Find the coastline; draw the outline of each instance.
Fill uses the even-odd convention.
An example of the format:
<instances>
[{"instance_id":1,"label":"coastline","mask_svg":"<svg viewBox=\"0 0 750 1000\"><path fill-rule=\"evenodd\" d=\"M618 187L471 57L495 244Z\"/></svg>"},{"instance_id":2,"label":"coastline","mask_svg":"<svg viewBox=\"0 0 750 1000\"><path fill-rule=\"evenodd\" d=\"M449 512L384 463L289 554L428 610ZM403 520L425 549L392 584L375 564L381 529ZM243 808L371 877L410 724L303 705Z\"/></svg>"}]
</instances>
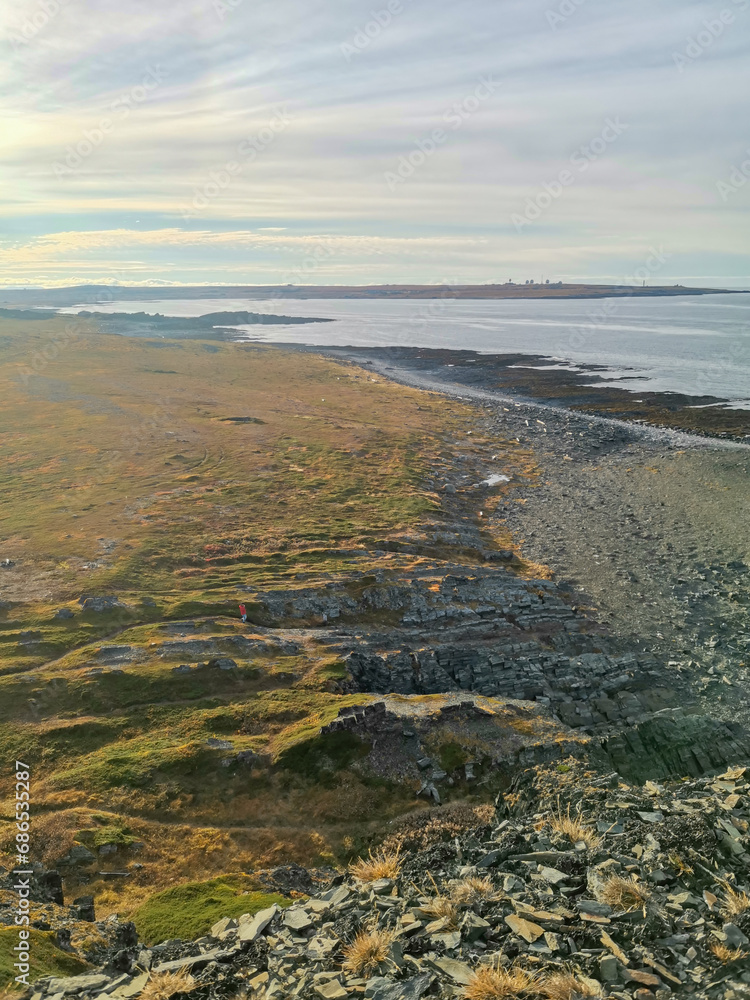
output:
<instances>
[{"instance_id":1,"label":"coastline","mask_svg":"<svg viewBox=\"0 0 750 1000\"><path fill-rule=\"evenodd\" d=\"M469 285L373 285L356 286L336 285L182 285L153 287L133 285L86 285L57 288L0 289L0 307L37 305L54 308L87 303L93 304L118 300L155 301L169 299L223 299L227 298L262 299L384 299L449 300L454 299L503 300L634 298L693 296L720 294L750 294L748 289L703 288L678 285L667 286L512 283L501 284Z\"/></svg>"},{"instance_id":2,"label":"coastline","mask_svg":"<svg viewBox=\"0 0 750 1000\"><path fill-rule=\"evenodd\" d=\"M587 606L618 639L636 648L648 649L669 662L677 684L681 673L688 677L704 709L714 717L750 723L747 662L750 655L750 528L743 513L750 507L750 444L614 419L428 377L408 366L395 367L380 360L367 366L384 378L454 398L477 409L477 433L507 436L532 451L542 473L536 485L517 489L511 501L501 497L488 522L510 532L529 558L550 567L559 586L572 588L581 606ZM361 352L350 352L353 363L361 363Z\"/></svg>"},{"instance_id":3,"label":"coastline","mask_svg":"<svg viewBox=\"0 0 750 1000\"><path fill-rule=\"evenodd\" d=\"M551 357L532 354L481 354L475 351L403 347L323 347L277 342L275 348L314 353L371 367L383 376L406 385L477 401L509 403L563 413L580 414L592 420L641 428L646 436L661 432L685 436L684 444L690 446L702 438L732 442L743 448L750 443L750 409L731 409L732 401L719 397L641 390L636 393L606 385L597 366L584 364L556 365Z\"/></svg>"},{"instance_id":4,"label":"coastline","mask_svg":"<svg viewBox=\"0 0 750 1000\"><path fill-rule=\"evenodd\" d=\"M524 775L549 773L556 793L565 775L593 774L607 800L586 814L611 833L610 783L698 779L750 759L748 682L750 526L747 521L750 451L743 443L617 420L429 377L423 370L313 349L277 350L269 345L100 336L94 323L64 352L22 380L13 373L61 322L6 324L5 391L17 416L7 466L33 456L13 494L21 531L39 541L6 549L2 563L3 722L31 771L46 775L34 785L37 872L57 872L58 901L48 927L85 931L112 908L129 920L129 952L118 939L90 947L85 932L72 941L83 977L71 986L93 1000L109 982L108 957L121 956L124 981L137 982L139 957L190 966L209 938L245 912L248 887L271 907L267 889L311 893L314 882L299 865L326 866L325 880L416 819L465 811L468 830ZM526 841L478 843L473 832L463 841L471 861L507 866ZM657 838L682 818L650 796L635 814ZM38 995L56 996L66 951L32 972ZM54 504L24 503L43 484ZM533 829L528 848L552 850ZM148 424L141 416L156 400L162 408ZM181 901L184 888L196 900L192 913ZM62 453L71 466L67 473L52 462ZM206 852L206 836L222 850Z\"/></svg>"}]
</instances>

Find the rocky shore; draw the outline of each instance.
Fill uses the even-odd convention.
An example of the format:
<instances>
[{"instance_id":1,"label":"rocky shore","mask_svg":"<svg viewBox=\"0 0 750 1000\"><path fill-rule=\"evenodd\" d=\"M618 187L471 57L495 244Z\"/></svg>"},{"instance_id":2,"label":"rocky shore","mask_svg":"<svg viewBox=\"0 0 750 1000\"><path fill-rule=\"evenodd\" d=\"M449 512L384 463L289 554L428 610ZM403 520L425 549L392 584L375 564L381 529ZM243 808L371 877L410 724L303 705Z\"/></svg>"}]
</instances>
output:
<instances>
[{"instance_id":1,"label":"rocky shore","mask_svg":"<svg viewBox=\"0 0 750 1000\"><path fill-rule=\"evenodd\" d=\"M396 380L491 402L494 394L508 401L537 402L547 408L563 408L597 417L616 429L618 421L634 422L698 436L717 437L747 444L750 440L750 409L732 406L730 400L708 395L690 395L678 392L651 390L647 384L636 391L615 384L638 376L616 376L603 365L566 363L555 357L520 353L484 354L469 350L404 347L377 348L328 348L325 353L373 366Z\"/></svg>"},{"instance_id":2,"label":"rocky shore","mask_svg":"<svg viewBox=\"0 0 750 1000\"><path fill-rule=\"evenodd\" d=\"M420 359L394 357L392 352L348 351L360 363L366 354L376 370L395 380L450 395L477 406L477 433L502 434L532 451L540 465L541 477L530 485L514 479L515 490L495 503L482 497L488 522L510 531L529 557L552 568L558 588L572 592L579 607L593 607L598 621L632 649L657 653L678 677L693 672L694 678L688 687L701 697L703 706L720 716L750 721L747 660L750 647L750 520L750 446L741 442L714 439L710 418L704 425L705 437L603 417L536 402L523 395L506 395L490 371L482 372L479 365L467 365L470 375L463 375L457 351L454 366L426 351Z\"/></svg>"}]
</instances>

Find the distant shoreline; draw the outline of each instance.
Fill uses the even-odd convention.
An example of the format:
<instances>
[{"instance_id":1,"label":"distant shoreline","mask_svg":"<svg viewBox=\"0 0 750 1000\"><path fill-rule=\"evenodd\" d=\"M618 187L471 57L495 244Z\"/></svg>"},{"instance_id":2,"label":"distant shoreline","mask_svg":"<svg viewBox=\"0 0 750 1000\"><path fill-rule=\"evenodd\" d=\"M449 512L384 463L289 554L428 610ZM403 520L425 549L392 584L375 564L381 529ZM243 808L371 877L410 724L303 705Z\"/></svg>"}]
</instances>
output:
<instances>
[{"instance_id":1,"label":"distant shoreline","mask_svg":"<svg viewBox=\"0 0 750 1000\"><path fill-rule=\"evenodd\" d=\"M701 438L732 442L747 447L750 443L750 410L728 408L732 400L713 396L700 396L641 388L636 392L603 384L602 366L579 363L574 368L549 366L555 360L546 355L518 353L481 354L471 350L406 347L325 347L276 342L274 348L323 355L373 367L382 376L401 383L462 398L469 397L481 402L508 402L555 409L611 421L621 421L633 427L658 429Z\"/></svg>"},{"instance_id":2,"label":"distant shoreline","mask_svg":"<svg viewBox=\"0 0 750 1000\"><path fill-rule=\"evenodd\" d=\"M101 304L116 301L153 301L175 299L218 299L236 298L261 300L350 299L401 300L408 299L540 300L622 298L645 298L726 294L750 294L750 290L690 287L681 285L665 286L646 286L548 283L542 284L528 284L507 283L478 285L380 285L348 286L344 285L316 286L275 285L261 286L175 286L157 287L87 285L62 288L5 290L0 291L0 307L41 305L52 308Z\"/></svg>"}]
</instances>

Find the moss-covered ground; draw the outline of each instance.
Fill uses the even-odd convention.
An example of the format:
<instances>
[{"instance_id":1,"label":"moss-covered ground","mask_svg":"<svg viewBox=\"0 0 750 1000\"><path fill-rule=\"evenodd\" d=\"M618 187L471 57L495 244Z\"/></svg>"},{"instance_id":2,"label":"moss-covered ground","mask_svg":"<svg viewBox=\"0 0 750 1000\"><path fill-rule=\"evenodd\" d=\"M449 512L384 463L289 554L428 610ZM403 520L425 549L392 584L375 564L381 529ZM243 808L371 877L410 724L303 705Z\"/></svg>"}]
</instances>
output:
<instances>
[{"instance_id":1,"label":"moss-covered ground","mask_svg":"<svg viewBox=\"0 0 750 1000\"><path fill-rule=\"evenodd\" d=\"M376 573L395 578L426 558L392 544L442 512L433 474L483 448L526 475L532 459L514 443L471 438L472 412L461 404L387 382L362 369L318 357L245 344L135 339L100 334L92 324L60 319L36 323L0 320L0 563L0 639L0 760L22 759L32 767L33 856L52 865L77 841L97 853L91 871L129 871L129 876L87 881L102 917L114 909L127 916L161 890L292 859L305 863L334 862L347 856L373 827L414 807L413 788L368 776L354 765L369 749L354 738L322 738L318 732L341 708L369 697L339 693L346 670L326 646L305 638L294 655L263 651L244 657L231 652L233 639L287 623L270 621L252 596L260 591L345 582L353 593ZM176 673L182 657L161 648L165 640L207 638L239 664L235 671L204 667ZM0 851L12 848L11 770L0 772ZM117 598L108 610L85 610L81 602L88 596ZM250 623L239 623L237 603L247 602ZM486 545L507 547L508 539L487 538ZM116 647L131 650L120 663ZM242 750L257 755L238 763ZM389 612L373 612L386 625Z\"/></svg>"},{"instance_id":2,"label":"moss-covered ground","mask_svg":"<svg viewBox=\"0 0 750 1000\"><path fill-rule=\"evenodd\" d=\"M275 904L283 908L292 902L279 894L260 891L251 877L241 875L228 875L203 882L190 882L156 893L137 909L133 916L140 939L150 945L172 939L190 940L206 934L215 922L225 917L237 917L244 914L254 914Z\"/></svg>"},{"instance_id":3,"label":"moss-covered ground","mask_svg":"<svg viewBox=\"0 0 750 1000\"><path fill-rule=\"evenodd\" d=\"M63 977L77 975L87 970L87 965L76 956L68 953L57 946L52 933L38 930L30 930L29 981L32 982L45 976L52 975ZM12 966L16 958L13 950L19 942L18 929L14 927L2 927L0 931L0 990L15 986L15 978L19 971ZM9 995L19 995L22 986L9 991Z\"/></svg>"}]
</instances>

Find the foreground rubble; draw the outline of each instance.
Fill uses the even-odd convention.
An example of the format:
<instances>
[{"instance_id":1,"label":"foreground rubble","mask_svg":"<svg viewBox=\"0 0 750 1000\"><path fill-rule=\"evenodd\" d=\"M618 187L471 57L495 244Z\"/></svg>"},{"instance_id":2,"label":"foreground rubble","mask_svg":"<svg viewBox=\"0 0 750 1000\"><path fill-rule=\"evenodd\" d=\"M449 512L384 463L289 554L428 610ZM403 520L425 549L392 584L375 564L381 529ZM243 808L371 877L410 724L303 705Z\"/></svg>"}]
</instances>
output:
<instances>
[{"instance_id":1,"label":"foreground rubble","mask_svg":"<svg viewBox=\"0 0 750 1000\"><path fill-rule=\"evenodd\" d=\"M189 991L192 997L325 998L363 997L367 1000L417 1000L421 997L487 999L504 996L544 997L561 1000L581 995L639 1000L681 994L729 1000L750 995L750 785L745 767L733 767L720 775L667 784L633 785L578 760L525 770L499 798L492 823L441 841L440 810L427 810L411 822L411 836L400 841L420 848L400 852L390 847L333 878L326 888L290 905L216 923L207 936L193 942L168 942L151 949L120 936L121 948L100 970L66 980L42 980L34 987L34 1000L72 996L134 998L147 988L166 996Z\"/></svg>"}]
</instances>

